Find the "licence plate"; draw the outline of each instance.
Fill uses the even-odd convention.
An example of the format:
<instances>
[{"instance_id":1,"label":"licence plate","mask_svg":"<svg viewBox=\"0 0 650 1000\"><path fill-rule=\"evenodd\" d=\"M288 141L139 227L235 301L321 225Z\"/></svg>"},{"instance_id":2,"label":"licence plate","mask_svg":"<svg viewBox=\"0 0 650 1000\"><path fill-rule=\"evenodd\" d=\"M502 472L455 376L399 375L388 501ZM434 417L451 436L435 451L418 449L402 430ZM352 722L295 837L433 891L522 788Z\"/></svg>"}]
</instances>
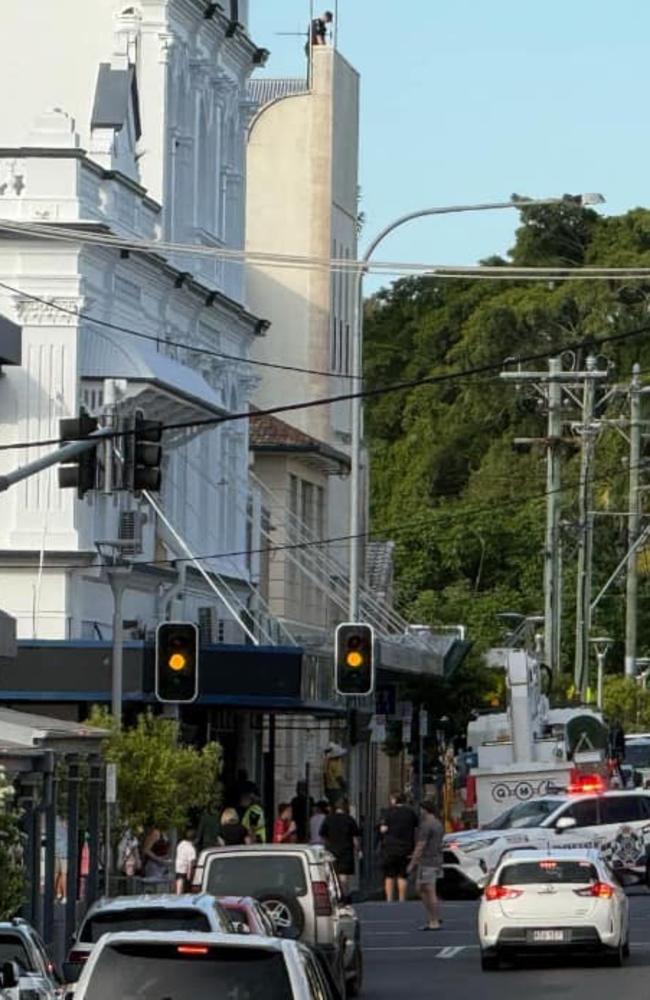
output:
<instances>
[{"instance_id":1,"label":"licence plate","mask_svg":"<svg viewBox=\"0 0 650 1000\"><path fill-rule=\"evenodd\" d=\"M569 931L558 929L540 929L527 932L529 939L534 943L562 943L569 940Z\"/></svg>"}]
</instances>

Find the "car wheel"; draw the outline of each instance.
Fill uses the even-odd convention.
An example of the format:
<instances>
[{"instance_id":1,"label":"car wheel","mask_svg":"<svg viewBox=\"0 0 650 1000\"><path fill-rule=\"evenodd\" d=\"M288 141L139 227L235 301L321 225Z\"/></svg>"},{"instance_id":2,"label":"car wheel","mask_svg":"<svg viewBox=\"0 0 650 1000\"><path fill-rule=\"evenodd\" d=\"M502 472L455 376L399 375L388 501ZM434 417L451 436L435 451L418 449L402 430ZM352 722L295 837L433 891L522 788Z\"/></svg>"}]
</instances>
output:
<instances>
[{"instance_id":1,"label":"car wheel","mask_svg":"<svg viewBox=\"0 0 650 1000\"><path fill-rule=\"evenodd\" d=\"M623 947L623 957L627 959L628 958L630 957L630 949L629 936Z\"/></svg>"},{"instance_id":2,"label":"car wheel","mask_svg":"<svg viewBox=\"0 0 650 1000\"><path fill-rule=\"evenodd\" d=\"M290 930L298 937L303 931L305 920L302 908L296 899L288 895L273 891L260 893L258 900L272 921L274 926L280 935Z\"/></svg>"},{"instance_id":3,"label":"car wheel","mask_svg":"<svg viewBox=\"0 0 650 1000\"><path fill-rule=\"evenodd\" d=\"M624 944L621 940L618 946L607 955L607 964L613 967L622 967L624 960Z\"/></svg>"},{"instance_id":4,"label":"car wheel","mask_svg":"<svg viewBox=\"0 0 650 1000\"><path fill-rule=\"evenodd\" d=\"M355 957L355 961L354 972L351 978L347 980L346 993L349 998L354 998L358 997L361 991L363 983L363 960L361 950L357 946Z\"/></svg>"},{"instance_id":5,"label":"car wheel","mask_svg":"<svg viewBox=\"0 0 650 1000\"><path fill-rule=\"evenodd\" d=\"M482 971L487 972L494 971L498 971L500 965L500 961L498 955L487 955L482 952L480 958Z\"/></svg>"}]
</instances>

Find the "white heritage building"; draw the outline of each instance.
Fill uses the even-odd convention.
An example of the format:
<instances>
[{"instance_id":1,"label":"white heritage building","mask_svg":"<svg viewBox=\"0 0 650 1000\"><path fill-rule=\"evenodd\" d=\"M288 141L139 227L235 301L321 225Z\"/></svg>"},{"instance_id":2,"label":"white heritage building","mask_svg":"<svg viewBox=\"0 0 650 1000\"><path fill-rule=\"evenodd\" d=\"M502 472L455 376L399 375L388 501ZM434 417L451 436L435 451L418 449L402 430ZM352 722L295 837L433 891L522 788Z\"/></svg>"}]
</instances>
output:
<instances>
[{"instance_id":1,"label":"white heritage building","mask_svg":"<svg viewBox=\"0 0 650 1000\"><path fill-rule=\"evenodd\" d=\"M22 445L0 453L0 472L6 472L50 450L21 444L57 438L60 419L77 415L80 405L101 414L107 387L127 406L168 423L203 421L248 408L256 377L246 358L267 324L243 307L243 265L205 255L128 251L101 242L109 234L215 248L244 247L246 133L253 109L246 92L249 75L265 55L247 36L247 2L194 0L41 0L36 4L5 4L0 35L0 219L38 226L38 232L0 232L0 312L23 327L23 364L5 372L0 384L0 445ZM126 495L77 498L75 491L58 489L56 468L33 477L0 496L0 607L16 617L19 640L111 640L111 590L96 563L96 542L129 541L143 565L132 572L125 607L129 638L140 638L168 614L200 621L205 641L242 642L241 619L266 642L254 586L256 567L243 552L250 548L250 524L256 522L256 501L247 488L248 425L245 420L166 434L159 513ZM203 562L209 582L189 562L174 566L188 551L216 557ZM49 239L46 231L64 226L67 239Z\"/></svg>"}]
</instances>

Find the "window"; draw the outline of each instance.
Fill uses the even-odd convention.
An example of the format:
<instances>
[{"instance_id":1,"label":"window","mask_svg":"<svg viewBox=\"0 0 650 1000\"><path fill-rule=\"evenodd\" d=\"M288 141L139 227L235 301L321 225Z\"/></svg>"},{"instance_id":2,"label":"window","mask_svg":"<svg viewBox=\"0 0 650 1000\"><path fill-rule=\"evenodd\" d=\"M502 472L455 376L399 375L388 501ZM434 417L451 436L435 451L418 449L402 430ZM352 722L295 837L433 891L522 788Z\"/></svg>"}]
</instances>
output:
<instances>
[{"instance_id":1,"label":"window","mask_svg":"<svg viewBox=\"0 0 650 1000\"><path fill-rule=\"evenodd\" d=\"M575 819L577 827L584 827L593 826L598 824L598 801L594 798L577 801L573 803L565 810L561 814L560 818L569 817Z\"/></svg>"},{"instance_id":2,"label":"window","mask_svg":"<svg viewBox=\"0 0 650 1000\"><path fill-rule=\"evenodd\" d=\"M209 863L206 891L217 896L233 895L258 897L260 893L277 891L293 895L303 896L308 892L301 858L293 856L254 855L247 854L238 856L212 858Z\"/></svg>"},{"instance_id":3,"label":"window","mask_svg":"<svg viewBox=\"0 0 650 1000\"><path fill-rule=\"evenodd\" d=\"M206 946L196 944L194 952L183 954L178 947L193 948L189 942L180 945L139 942L112 945L103 950L88 982L88 994L95 1000L159 1000L164 997L172 997L176 1000L214 1000L221 997L231 1000L292 1000L292 990L283 954L275 949L224 945Z\"/></svg>"},{"instance_id":4,"label":"window","mask_svg":"<svg viewBox=\"0 0 650 1000\"><path fill-rule=\"evenodd\" d=\"M641 797L637 795L625 795L601 799L601 824L615 824L638 821L646 818L646 812L641 810Z\"/></svg>"},{"instance_id":5,"label":"window","mask_svg":"<svg viewBox=\"0 0 650 1000\"><path fill-rule=\"evenodd\" d=\"M557 799L541 799L517 804L491 822L484 825L484 829L505 829L540 826L546 818L556 810L563 800Z\"/></svg>"},{"instance_id":6,"label":"window","mask_svg":"<svg viewBox=\"0 0 650 1000\"><path fill-rule=\"evenodd\" d=\"M183 930L201 932L209 932L212 928L206 915L196 910L154 907L148 908L136 907L130 910L117 910L106 912L99 912L84 923L80 938L84 942L96 943L103 934L141 930L162 931Z\"/></svg>"},{"instance_id":7,"label":"window","mask_svg":"<svg viewBox=\"0 0 650 1000\"><path fill-rule=\"evenodd\" d=\"M6 962L15 962L25 971L36 971L34 962L30 958L29 953L20 935L8 933L2 933L0 936L0 966Z\"/></svg>"},{"instance_id":8,"label":"window","mask_svg":"<svg viewBox=\"0 0 650 1000\"><path fill-rule=\"evenodd\" d=\"M498 883L502 885L555 884L561 883L576 884L590 884L598 881L598 873L596 869L591 863L584 861L567 861L541 860L537 862L520 862L508 865L502 870Z\"/></svg>"}]
</instances>

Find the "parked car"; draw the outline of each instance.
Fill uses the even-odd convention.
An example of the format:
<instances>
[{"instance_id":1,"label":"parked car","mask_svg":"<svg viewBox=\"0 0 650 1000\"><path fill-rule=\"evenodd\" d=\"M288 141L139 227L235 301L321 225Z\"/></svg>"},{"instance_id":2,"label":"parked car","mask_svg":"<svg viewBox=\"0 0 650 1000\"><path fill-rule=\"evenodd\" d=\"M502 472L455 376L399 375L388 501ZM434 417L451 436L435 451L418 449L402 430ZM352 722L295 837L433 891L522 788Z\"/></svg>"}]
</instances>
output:
<instances>
[{"instance_id":1,"label":"parked car","mask_svg":"<svg viewBox=\"0 0 650 1000\"><path fill-rule=\"evenodd\" d=\"M15 962L4 962L0 968L0 1000L20 1000L20 990L19 986L20 972L18 967Z\"/></svg>"},{"instance_id":2,"label":"parked car","mask_svg":"<svg viewBox=\"0 0 650 1000\"><path fill-rule=\"evenodd\" d=\"M88 960L75 990L75 1000L113 1000L120 997L172 997L176 1000L212 1000L219 995L234 1000L340 1000L311 950L297 942L268 937L216 934L158 933L142 931L133 933L107 934L100 941Z\"/></svg>"},{"instance_id":3,"label":"parked car","mask_svg":"<svg viewBox=\"0 0 650 1000\"><path fill-rule=\"evenodd\" d=\"M258 844L245 846L210 848L201 852L195 869L193 887L197 891L209 892L218 897L236 894L253 896L262 904L276 927L318 950L328 962L335 981L351 996L357 995L362 986L363 966L359 919L343 893L334 869L332 856L320 845L274 845Z\"/></svg>"},{"instance_id":4,"label":"parked car","mask_svg":"<svg viewBox=\"0 0 650 1000\"><path fill-rule=\"evenodd\" d=\"M62 980L40 936L28 922L19 918L6 922L0 922L0 968L12 963L18 971L18 986L20 994L33 1000L58 1000L62 989ZM3 978L10 970L4 969ZM15 987L7 987L8 991Z\"/></svg>"},{"instance_id":5,"label":"parked car","mask_svg":"<svg viewBox=\"0 0 650 1000\"><path fill-rule=\"evenodd\" d=\"M111 899L100 899L90 907L80 925L63 967L64 976L67 983L76 982L93 948L104 934L142 930L203 932L218 931L226 933L234 933L233 924L225 909L210 894L174 895L170 894L116 897Z\"/></svg>"},{"instance_id":6,"label":"parked car","mask_svg":"<svg viewBox=\"0 0 650 1000\"><path fill-rule=\"evenodd\" d=\"M236 933L241 932L265 936L285 936L280 928L276 928L273 922L262 905L256 899L246 896L225 896L216 899L220 906L230 918Z\"/></svg>"},{"instance_id":7,"label":"parked car","mask_svg":"<svg viewBox=\"0 0 650 1000\"><path fill-rule=\"evenodd\" d=\"M591 785L585 782L578 789L533 798L516 804L480 829L445 835L443 862L444 884L473 890L477 895L504 852L516 847L545 851L568 848L598 848L622 880L650 884L650 794L642 790L600 791L597 780Z\"/></svg>"},{"instance_id":8,"label":"parked car","mask_svg":"<svg viewBox=\"0 0 650 1000\"><path fill-rule=\"evenodd\" d=\"M618 967L629 953L629 911L627 897L610 868L596 850L560 850L547 852L521 851L504 857L487 884L479 907L478 925L483 971L498 969L501 959L517 955L551 952L601 954Z\"/></svg>"}]
</instances>

